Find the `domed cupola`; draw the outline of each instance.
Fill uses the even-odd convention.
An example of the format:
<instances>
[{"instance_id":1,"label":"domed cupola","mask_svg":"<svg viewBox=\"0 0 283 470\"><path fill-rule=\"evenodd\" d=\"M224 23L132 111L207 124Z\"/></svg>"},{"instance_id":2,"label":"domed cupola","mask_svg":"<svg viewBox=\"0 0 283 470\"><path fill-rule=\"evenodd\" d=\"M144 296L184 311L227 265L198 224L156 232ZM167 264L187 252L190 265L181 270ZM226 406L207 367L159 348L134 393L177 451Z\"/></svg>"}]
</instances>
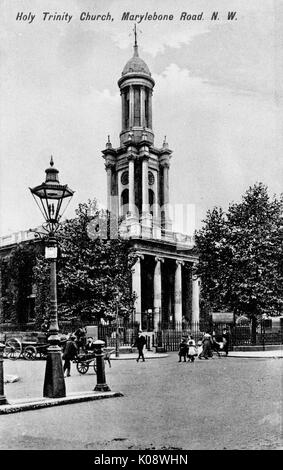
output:
<instances>
[{"instance_id":1,"label":"domed cupola","mask_svg":"<svg viewBox=\"0 0 283 470\"><path fill-rule=\"evenodd\" d=\"M127 62L122 72L122 76L124 76L128 74L143 74L151 76L150 70L149 69L146 63L139 57L137 44L135 44L134 47L134 54L132 58Z\"/></svg>"},{"instance_id":2,"label":"domed cupola","mask_svg":"<svg viewBox=\"0 0 283 470\"><path fill-rule=\"evenodd\" d=\"M134 30L135 35L134 52L133 56L126 64L122 72L122 77L117 81L121 92L122 106L122 130L120 134L121 145L125 144L129 138L129 132L132 141L136 143L141 142L143 133L146 132L148 141L153 145L154 137L152 129L152 91L155 84L148 67L144 60L139 57L137 41L136 26Z\"/></svg>"}]
</instances>

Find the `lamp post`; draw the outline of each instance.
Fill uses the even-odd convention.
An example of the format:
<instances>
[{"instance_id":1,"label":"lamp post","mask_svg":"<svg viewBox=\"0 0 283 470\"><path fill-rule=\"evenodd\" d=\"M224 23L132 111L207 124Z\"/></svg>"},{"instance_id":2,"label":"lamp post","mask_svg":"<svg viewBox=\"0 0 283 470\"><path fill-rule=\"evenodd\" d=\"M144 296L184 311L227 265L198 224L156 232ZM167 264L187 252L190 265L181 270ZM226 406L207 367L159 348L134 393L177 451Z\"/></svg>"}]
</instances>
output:
<instances>
[{"instance_id":1,"label":"lamp post","mask_svg":"<svg viewBox=\"0 0 283 470\"><path fill-rule=\"evenodd\" d=\"M67 185L60 185L58 177L59 171L54 166L53 159L51 156L50 167L45 170L46 174L46 180L41 184L33 188L29 188L36 202L44 217L45 221L42 228L46 231L45 244L45 256L50 262L50 320L47 355L43 394L44 397L55 398L66 396L64 376L61 353L57 309L57 296L56 269L58 245L56 237L56 233L59 227L59 221L66 209L67 204L62 212L64 202L70 202L70 200L74 193Z\"/></svg>"}]
</instances>

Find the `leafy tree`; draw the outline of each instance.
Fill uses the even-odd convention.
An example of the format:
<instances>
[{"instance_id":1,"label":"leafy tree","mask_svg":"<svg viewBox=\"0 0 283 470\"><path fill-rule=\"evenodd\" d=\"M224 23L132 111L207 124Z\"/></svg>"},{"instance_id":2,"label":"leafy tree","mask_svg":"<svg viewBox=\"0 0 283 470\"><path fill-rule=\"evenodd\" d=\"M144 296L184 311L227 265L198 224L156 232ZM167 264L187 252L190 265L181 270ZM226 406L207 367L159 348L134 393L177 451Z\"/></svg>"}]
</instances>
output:
<instances>
[{"instance_id":1,"label":"leafy tree","mask_svg":"<svg viewBox=\"0 0 283 470\"><path fill-rule=\"evenodd\" d=\"M282 288L283 284L282 265L282 222L283 198L269 197L267 188L262 183L258 183L246 191L240 203L231 203L226 215L221 209L214 209L208 212L204 227L196 235L196 241L200 254L200 262L197 270L202 280L202 295L211 310L232 310L236 313L243 313L251 319L254 335L257 321L264 314L272 316L282 314L283 306Z\"/></svg>"},{"instance_id":2,"label":"leafy tree","mask_svg":"<svg viewBox=\"0 0 283 470\"><path fill-rule=\"evenodd\" d=\"M1 287L2 295L3 319L14 322L23 323L28 322L28 297L32 292L32 288L34 280L33 270L36 260L36 249L34 245L30 243L18 245L11 251L9 255L1 260Z\"/></svg>"},{"instance_id":3,"label":"leafy tree","mask_svg":"<svg viewBox=\"0 0 283 470\"><path fill-rule=\"evenodd\" d=\"M100 235L106 235L110 230L110 224L115 225L115 221L109 219L109 213L97 210L96 200L88 203L80 204L76 212L76 218L66 221L61 227L58 236L60 255L57 265L58 299L58 312L59 318L69 319L74 318L89 321L103 319L110 320L115 318L117 297L119 297L119 307L120 315L128 318L133 310L134 302L134 296L131 292L131 268L134 261L134 254L130 253L129 241L121 240L111 226L111 239L107 238L103 239ZM41 318L48 312L48 293L47 289L49 273L48 261L40 258L35 270L38 288L38 303L36 307L37 316Z\"/></svg>"}]
</instances>

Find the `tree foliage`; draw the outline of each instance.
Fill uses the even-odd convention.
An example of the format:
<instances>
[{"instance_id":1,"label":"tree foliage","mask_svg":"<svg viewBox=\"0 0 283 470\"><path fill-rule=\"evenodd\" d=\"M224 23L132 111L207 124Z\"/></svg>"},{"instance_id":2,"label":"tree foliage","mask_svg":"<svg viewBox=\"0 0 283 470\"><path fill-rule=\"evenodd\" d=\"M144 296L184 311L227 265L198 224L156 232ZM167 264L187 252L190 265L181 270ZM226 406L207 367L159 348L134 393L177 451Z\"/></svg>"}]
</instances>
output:
<instances>
[{"instance_id":1,"label":"tree foliage","mask_svg":"<svg viewBox=\"0 0 283 470\"><path fill-rule=\"evenodd\" d=\"M134 261L134 256L130 251L130 247L128 242L119 238L117 233L111 231L112 237L103 239L100 235L106 235L102 229L109 225L107 212L98 211L96 201L88 201L88 203L80 204L76 212L76 217L62 224L58 236L60 255L57 265L58 305L58 312L59 318L69 319L74 318L86 321L98 320L102 318L107 320L115 318L116 312L116 303L118 298L120 315L130 316L134 305L134 296L131 291L131 268ZM36 307L37 316L41 318L48 312L48 292L46 286L48 286L49 268L47 260L40 258L38 262L35 271L38 289L38 301Z\"/></svg>"},{"instance_id":2,"label":"tree foliage","mask_svg":"<svg viewBox=\"0 0 283 470\"><path fill-rule=\"evenodd\" d=\"M1 271L1 300L3 311L3 320L12 322L25 323L28 319L28 297L32 292L32 288L34 280L33 268L36 261L36 249L34 245L30 243L17 245L8 256L2 259L0 267Z\"/></svg>"},{"instance_id":3,"label":"tree foliage","mask_svg":"<svg viewBox=\"0 0 283 470\"><path fill-rule=\"evenodd\" d=\"M242 198L241 203L231 203L226 214L219 208L208 211L204 226L196 235L196 242L200 255L200 260L197 270L202 282L201 294L204 301L210 311L232 311L244 314L251 318L259 318L262 314L273 315L283 314L282 235L282 224L283 198L269 197L267 187L259 183L248 189Z\"/></svg>"}]
</instances>

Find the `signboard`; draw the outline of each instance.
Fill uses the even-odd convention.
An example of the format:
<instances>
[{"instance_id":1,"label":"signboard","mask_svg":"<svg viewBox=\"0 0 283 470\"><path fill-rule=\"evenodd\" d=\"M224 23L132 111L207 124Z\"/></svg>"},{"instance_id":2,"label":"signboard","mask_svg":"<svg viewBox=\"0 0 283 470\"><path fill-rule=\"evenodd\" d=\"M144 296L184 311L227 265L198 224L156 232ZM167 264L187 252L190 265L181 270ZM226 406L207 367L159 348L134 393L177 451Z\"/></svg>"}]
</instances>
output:
<instances>
[{"instance_id":1,"label":"signboard","mask_svg":"<svg viewBox=\"0 0 283 470\"><path fill-rule=\"evenodd\" d=\"M212 317L212 321L215 323L233 323L234 321L234 316L233 312L213 312L211 313Z\"/></svg>"},{"instance_id":2,"label":"signboard","mask_svg":"<svg viewBox=\"0 0 283 470\"><path fill-rule=\"evenodd\" d=\"M56 246L46 246L45 249L45 258L48 259L56 259L57 257L57 251L58 251Z\"/></svg>"}]
</instances>

